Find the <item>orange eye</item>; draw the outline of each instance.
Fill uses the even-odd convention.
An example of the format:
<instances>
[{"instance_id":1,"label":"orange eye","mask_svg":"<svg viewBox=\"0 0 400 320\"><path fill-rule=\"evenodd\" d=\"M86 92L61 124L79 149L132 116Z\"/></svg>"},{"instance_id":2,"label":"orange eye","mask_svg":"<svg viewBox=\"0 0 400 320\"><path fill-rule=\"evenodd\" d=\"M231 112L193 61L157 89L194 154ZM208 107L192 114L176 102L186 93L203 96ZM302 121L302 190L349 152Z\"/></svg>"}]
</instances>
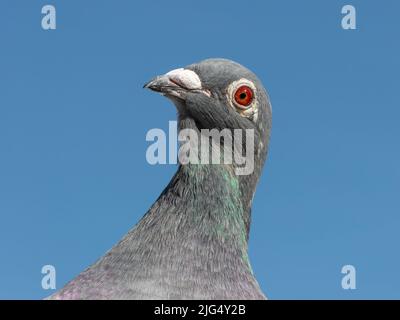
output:
<instances>
[{"instance_id":1,"label":"orange eye","mask_svg":"<svg viewBox=\"0 0 400 320\"><path fill-rule=\"evenodd\" d=\"M240 106L247 107L252 103L254 95L253 91L249 86L243 85L244 86L240 86L236 91L234 95L234 98L235 100Z\"/></svg>"}]
</instances>

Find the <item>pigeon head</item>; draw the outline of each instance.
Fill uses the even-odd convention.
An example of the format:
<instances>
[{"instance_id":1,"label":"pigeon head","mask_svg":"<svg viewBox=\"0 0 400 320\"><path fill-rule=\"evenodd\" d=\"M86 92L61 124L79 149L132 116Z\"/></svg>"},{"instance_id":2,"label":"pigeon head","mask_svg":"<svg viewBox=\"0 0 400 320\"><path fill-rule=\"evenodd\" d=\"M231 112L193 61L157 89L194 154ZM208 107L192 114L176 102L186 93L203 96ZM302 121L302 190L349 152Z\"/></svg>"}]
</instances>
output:
<instances>
[{"instance_id":1,"label":"pigeon head","mask_svg":"<svg viewBox=\"0 0 400 320\"><path fill-rule=\"evenodd\" d=\"M204 129L232 132L232 142L233 146L239 146L243 155L249 148L249 142L246 138L247 130L253 131L251 154L253 158L253 168L247 176L240 178L249 206L261 171L265 161L269 140L271 125L272 112L268 95L261 82L254 73L238 63L224 59L208 59L197 63L192 64L183 68L175 69L163 75L158 76L146 84L144 87L160 93L170 99L175 105L178 111L179 121L179 129L193 129L201 135ZM233 132L237 130L242 130L243 134L237 137ZM217 136L222 142L222 150L224 143L224 135ZM237 161L234 160L232 167L238 167Z\"/></svg>"},{"instance_id":2,"label":"pigeon head","mask_svg":"<svg viewBox=\"0 0 400 320\"><path fill-rule=\"evenodd\" d=\"M258 135L263 136L269 130L271 119L271 109L268 96L261 82L250 70L235 62L224 59L208 59L198 63L192 64L186 67L172 70L164 75L158 76L146 84L145 87L164 95L173 101L179 113L180 119L192 119L197 129L255 129Z\"/></svg>"}]
</instances>

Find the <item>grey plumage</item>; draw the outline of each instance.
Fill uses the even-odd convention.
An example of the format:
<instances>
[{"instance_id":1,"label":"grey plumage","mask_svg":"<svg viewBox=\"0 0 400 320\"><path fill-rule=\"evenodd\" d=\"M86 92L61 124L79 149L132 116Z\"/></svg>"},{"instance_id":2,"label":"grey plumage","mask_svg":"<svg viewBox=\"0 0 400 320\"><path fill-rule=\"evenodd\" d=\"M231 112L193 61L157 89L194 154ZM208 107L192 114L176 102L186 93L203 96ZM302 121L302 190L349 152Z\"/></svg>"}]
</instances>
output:
<instances>
[{"instance_id":1,"label":"grey plumage","mask_svg":"<svg viewBox=\"0 0 400 320\"><path fill-rule=\"evenodd\" d=\"M179 129L189 128L200 134L200 129L255 129L255 164L253 174L238 176L234 171L236 164L194 164L180 165L176 174L157 200L136 226L129 231L127 235L98 261L79 275L49 299L265 299L254 276L248 259L247 246L250 224L252 200L267 153L272 117L269 99L263 85L252 72L237 63L222 59L210 59L184 68L194 72L201 81L201 90L196 81L186 84L167 76L158 77L145 86L150 89L161 92L173 101L177 108ZM232 106L228 92L231 84L242 79L247 80L254 84L256 93L253 113L247 113ZM234 141L246 148L245 141Z\"/></svg>"}]
</instances>

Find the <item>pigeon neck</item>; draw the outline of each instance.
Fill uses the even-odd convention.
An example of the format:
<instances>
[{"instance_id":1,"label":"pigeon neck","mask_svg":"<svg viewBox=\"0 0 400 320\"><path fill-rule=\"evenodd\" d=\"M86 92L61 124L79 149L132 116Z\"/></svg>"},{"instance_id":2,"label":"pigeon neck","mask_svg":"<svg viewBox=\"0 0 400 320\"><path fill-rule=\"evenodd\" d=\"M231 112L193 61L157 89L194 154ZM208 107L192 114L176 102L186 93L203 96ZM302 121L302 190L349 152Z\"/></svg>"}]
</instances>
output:
<instances>
[{"instance_id":1,"label":"pigeon neck","mask_svg":"<svg viewBox=\"0 0 400 320\"><path fill-rule=\"evenodd\" d=\"M240 182L238 177L233 174L230 167L222 165L187 164L180 166L176 175L172 181L172 187L174 192L179 191L183 201L194 210L188 210L186 214L188 219L199 222L194 225L202 230L212 238L217 239L221 239L225 242L229 242L242 251L247 256L248 226L250 219L250 208L244 203L240 188Z\"/></svg>"},{"instance_id":2,"label":"pigeon neck","mask_svg":"<svg viewBox=\"0 0 400 320\"><path fill-rule=\"evenodd\" d=\"M250 173L239 175L235 164L224 164L221 157L219 164L212 163L210 164L203 164L203 159L199 158L197 164L193 163L190 159L189 164L181 165L178 171L177 175L191 177L190 181L195 187L194 197L197 191L202 190L202 186L194 183L200 181L206 183L206 191L203 195L208 201L212 200L220 202L227 197L226 192L230 195L226 200L234 198L240 203L241 216L245 226L246 239L248 239L250 226L251 214L251 207L259 177L266 158L266 151L268 146L269 136L264 137L256 136L254 147L253 169ZM178 131L181 132L185 129L193 130L197 136L197 141L201 141L201 134L194 119L184 114L179 114ZM209 154L211 160L213 151L210 143L209 146ZM220 155L224 154L223 146L221 146ZM199 157L202 153L198 149L196 153ZM267 141L264 145L261 141ZM226 189L220 187L224 185ZM203 148L202 144L199 149Z\"/></svg>"}]
</instances>

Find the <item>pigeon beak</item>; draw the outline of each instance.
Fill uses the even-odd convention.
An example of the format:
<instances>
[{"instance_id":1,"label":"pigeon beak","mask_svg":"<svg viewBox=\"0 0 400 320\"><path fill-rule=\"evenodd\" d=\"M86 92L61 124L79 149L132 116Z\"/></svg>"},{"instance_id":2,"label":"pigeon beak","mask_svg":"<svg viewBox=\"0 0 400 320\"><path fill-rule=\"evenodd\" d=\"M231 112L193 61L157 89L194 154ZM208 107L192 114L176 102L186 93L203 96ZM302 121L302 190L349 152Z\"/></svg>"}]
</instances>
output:
<instances>
[{"instance_id":1,"label":"pigeon beak","mask_svg":"<svg viewBox=\"0 0 400 320\"><path fill-rule=\"evenodd\" d=\"M200 79L198 75L194 71L186 69L180 68L181 69L176 69L169 72L164 75L158 76L153 79L144 85L144 87L167 96L171 96L181 98L183 99L185 94L189 91L202 91L202 87Z\"/></svg>"}]
</instances>

